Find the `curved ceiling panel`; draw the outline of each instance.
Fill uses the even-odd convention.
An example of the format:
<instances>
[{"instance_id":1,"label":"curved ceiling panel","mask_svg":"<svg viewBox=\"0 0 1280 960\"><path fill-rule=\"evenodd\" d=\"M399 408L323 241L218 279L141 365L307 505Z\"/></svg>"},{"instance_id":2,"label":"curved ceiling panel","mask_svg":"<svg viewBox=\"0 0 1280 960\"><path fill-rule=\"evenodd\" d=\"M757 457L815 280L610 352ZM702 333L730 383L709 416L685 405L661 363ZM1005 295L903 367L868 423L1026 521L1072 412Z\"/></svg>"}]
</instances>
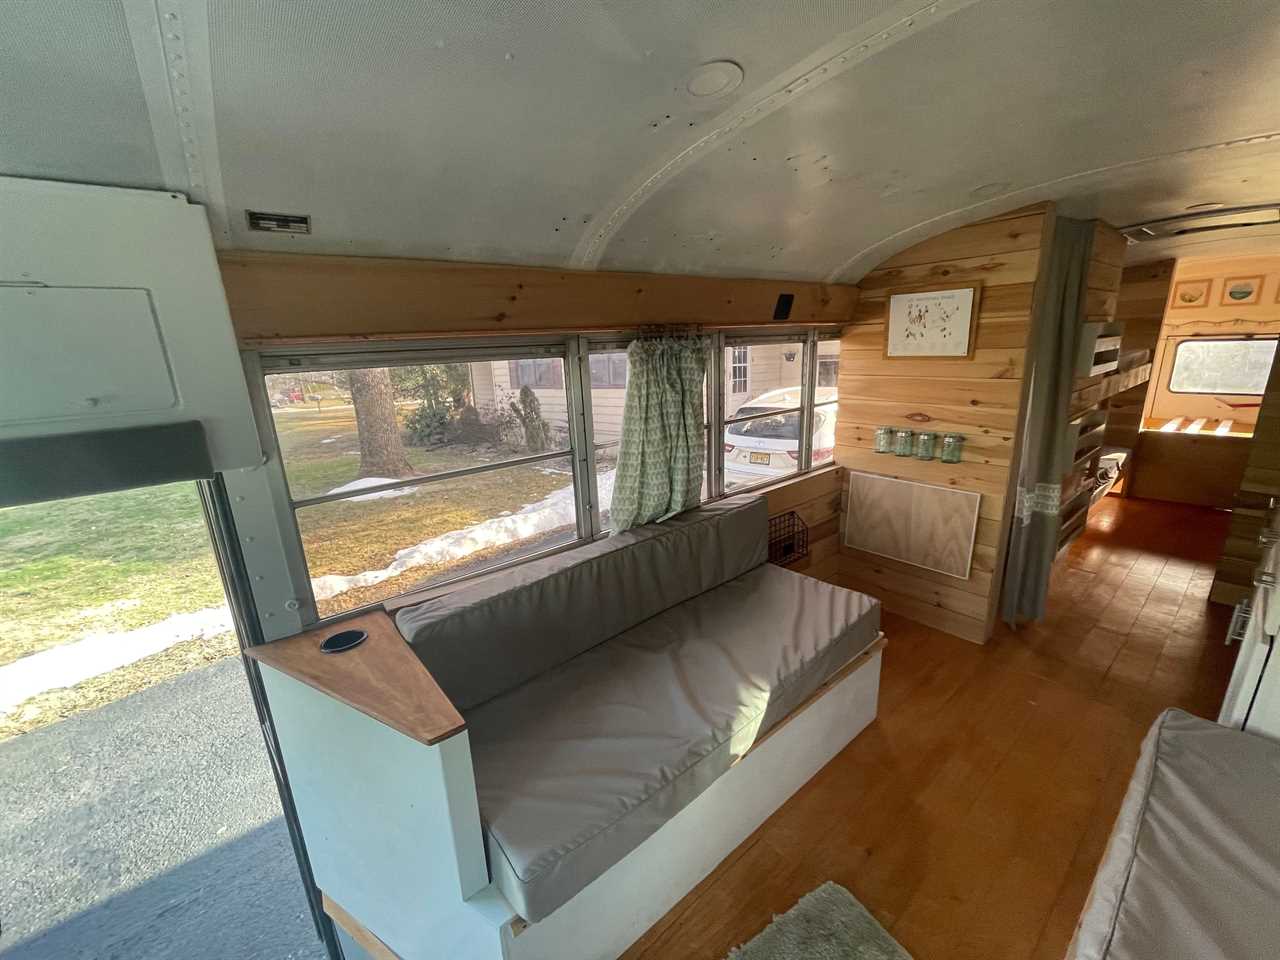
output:
<instances>
[{"instance_id":1,"label":"curved ceiling panel","mask_svg":"<svg viewBox=\"0 0 1280 960\"><path fill-rule=\"evenodd\" d=\"M600 267L737 275L851 279L910 242L955 224L939 220L956 211L962 221L1034 200L1070 197L1075 209L1103 213L1120 224L1175 212L1204 199L1240 205L1280 196L1276 141L1246 152L1187 148L1270 134L1280 129L1280 82L1273 68L1279 19L1274 4L1239 0L1231 3L1016 0L983 0L885 50L743 131L662 187L609 241Z\"/></svg>"},{"instance_id":2,"label":"curved ceiling panel","mask_svg":"<svg viewBox=\"0 0 1280 960\"><path fill-rule=\"evenodd\" d=\"M152 133L148 109L130 41L125 10L121 3L0 3L0 171L1 175L163 189L165 185Z\"/></svg>"},{"instance_id":3,"label":"curved ceiling panel","mask_svg":"<svg viewBox=\"0 0 1280 960\"><path fill-rule=\"evenodd\" d=\"M837 35L893 6L892 0L816 0L781 4L767 0L652 0L609 4L580 0L538 3L488 2L274 3L213 0L209 25L218 151L233 243L238 246L564 265L586 227L634 171L661 164L754 83L785 70ZM304 241L245 232L242 208L311 213L315 233ZM747 82L726 98L691 96L685 82L701 64L726 57L742 65Z\"/></svg>"},{"instance_id":4,"label":"curved ceiling panel","mask_svg":"<svg viewBox=\"0 0 1280 960\"><path fill-rule=\"evenodd\" d=\"M315 0L105 0L101 3L6 4L0 17L0 173L185 190L209 206L221 244L233 247L731 275L850 280L905 245L961 223L1037 200L1058 199L1066 212L1124 224L1175 214L1194 203L1252 204L1280 199L1280 10L1272 0L731 0ZM310 236L250 232L245 209L311 215ZM1204 237L1135 247L1130 257L1142 259L1215 244Z\"/></svg>"}]
</instances>

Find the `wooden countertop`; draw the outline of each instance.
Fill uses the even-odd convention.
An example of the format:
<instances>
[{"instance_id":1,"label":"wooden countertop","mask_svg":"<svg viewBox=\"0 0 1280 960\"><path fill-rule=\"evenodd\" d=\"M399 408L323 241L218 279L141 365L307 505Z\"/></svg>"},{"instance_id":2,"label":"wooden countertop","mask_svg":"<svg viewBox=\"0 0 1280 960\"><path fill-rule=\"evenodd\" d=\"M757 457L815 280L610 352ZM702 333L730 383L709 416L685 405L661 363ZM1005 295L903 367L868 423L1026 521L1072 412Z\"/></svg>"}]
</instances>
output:
<instances>
[{"instance_id":1,"label":"wooden countertop","mask_svg":"<svg viewBox=\"0 0 1280 960\"><path fill-rule=\"evenodd\" d=\"M246 650L248 656L320 691L424 744L433 745L466 729L463 718L398 631L391 617L380 609ZM331 634L352 628L366 631L369 637L356 648L334 655L320 652L320 642Z\"/></svg>"}]
</instances>

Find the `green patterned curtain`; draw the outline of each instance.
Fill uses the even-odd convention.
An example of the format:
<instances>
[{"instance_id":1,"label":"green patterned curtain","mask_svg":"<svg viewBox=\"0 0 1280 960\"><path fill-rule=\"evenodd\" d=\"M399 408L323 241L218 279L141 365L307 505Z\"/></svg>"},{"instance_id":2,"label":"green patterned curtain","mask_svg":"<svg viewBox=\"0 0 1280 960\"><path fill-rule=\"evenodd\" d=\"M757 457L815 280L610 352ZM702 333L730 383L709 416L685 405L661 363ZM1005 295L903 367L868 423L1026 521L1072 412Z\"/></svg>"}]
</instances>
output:
<instances>
[{"instance_id":1,"label":"green patterned curtain","mask_svg":"<svg viewBox=\"0 0 1280 960\"><path fill-rule=\"evenodd\" d=\"M625 530L648 522L664 520L699 503L705 464L704 399L703 391L708 341L703 337L636 339L628 349L628 374L620 447L611 508L613 530Z\"/></svg>"}]
</instances>

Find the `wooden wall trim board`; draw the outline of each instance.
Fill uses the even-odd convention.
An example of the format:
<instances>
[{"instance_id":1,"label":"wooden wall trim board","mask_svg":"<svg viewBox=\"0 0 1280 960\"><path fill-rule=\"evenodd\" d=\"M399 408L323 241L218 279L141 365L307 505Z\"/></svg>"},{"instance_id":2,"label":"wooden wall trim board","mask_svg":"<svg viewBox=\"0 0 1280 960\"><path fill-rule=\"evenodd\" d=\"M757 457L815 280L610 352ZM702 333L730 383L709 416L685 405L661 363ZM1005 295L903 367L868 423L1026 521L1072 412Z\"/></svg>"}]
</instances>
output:
<instances>
[{"instance_id":1,"label":"wooden wall trim board","mask_svg":"<svg viewBox=\"0 0 1280 960\"><path fill-rule=\"evenodd\" d=\"M839 582L879 597L887 608L972 641L983 642L994 628L1017 469L1019 427L1026 404L1025 361L1034 314L1043 296L1039 279L1044 254L1051 244L1055 216L1053 204L1038 204L940 234L898 253L871 271L859 284L862 296L842 337L836 460L849 469L980 494L976 540L969 577L959 579L842 545ZM888 289L916 284L960 285L979 279L983 284L972 359L888 359L883 356ZM955 465L875 454L872 449L873 430L881 425L961 433L967 436L962 463ZM1119 270L1124 246L1107 233L1094 245L1102 254L1095 272L1104 279ZM1090 309L1105 310L1114 301L1096 294Z\"/></svg>"},{"instance_id":2,"label":"wooden wall trim board","mask_svg":"<svg viewBox=\"0 0 1280 960\"><path fill-rule=\"evenodd\" d=\"M843 325L852 316L859 292L855 286L812 282L607 272L421 260L226 251L218 258L235 331L242 343L253 345L300 341L475 335L515 335L551 332L627 329L642 325L671 323L729 326L796 324ZM790 317L785 322L772 319L778 296L784 292L795 296Z\"/></svg>"}]
</instances>

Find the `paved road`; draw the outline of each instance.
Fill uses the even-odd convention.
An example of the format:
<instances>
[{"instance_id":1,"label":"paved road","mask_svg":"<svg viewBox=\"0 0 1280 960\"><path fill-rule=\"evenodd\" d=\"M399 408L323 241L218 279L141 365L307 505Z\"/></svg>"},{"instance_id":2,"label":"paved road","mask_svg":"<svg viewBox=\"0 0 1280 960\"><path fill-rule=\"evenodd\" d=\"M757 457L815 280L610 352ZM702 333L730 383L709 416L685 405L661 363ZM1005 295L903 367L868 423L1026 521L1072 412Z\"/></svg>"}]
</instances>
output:
<instances>
[{"instance_id":1,"label":"paved road","mask_svg":"<svg viewBox=\"0 0 1280 960\"><path fill-rule=\"evenodd\" d=\"M8 960L230 960L321 960L325 956L311 922L241 664L229 658L106 706L0 744L0 956Z\"/></svg>"}]
</instances>

